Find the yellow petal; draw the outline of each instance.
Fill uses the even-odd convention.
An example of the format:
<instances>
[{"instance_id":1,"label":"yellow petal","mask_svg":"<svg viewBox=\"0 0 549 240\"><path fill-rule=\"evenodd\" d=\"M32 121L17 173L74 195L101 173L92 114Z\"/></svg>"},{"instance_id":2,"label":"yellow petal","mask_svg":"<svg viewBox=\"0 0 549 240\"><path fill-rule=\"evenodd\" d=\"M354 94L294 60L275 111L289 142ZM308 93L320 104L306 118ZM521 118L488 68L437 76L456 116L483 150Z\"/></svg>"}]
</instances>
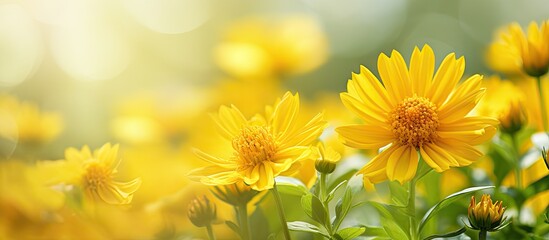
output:
<instances>
[{"instance_id":1,"label":"yellow petal","mask_svg":"<svg viewBox=\"0 0 549 240\"><path fill-rule=\"evenodd\" d=\"M420 147L420 152L422 157L427 164L438 172L444 171L448 169L452 166L457 166L458 164L456 160L449 154L445 150L440 148L435 144L425 144Z\"/></svg>"},{"instance_id":2,"label":"yellow petal","mask_svg":"<svg viewBox=\"0 0 549 240\"><path fill-rule=\"evenodd\" d=\"M340 96L342 101L346 108L352 111L357 115L364 120L365 123L370 124L381 124L387 121L387 112L386 112L379 108L374 105L369 105L364 103L352 96L346 93L341 93Z\"/></svg>"},{"instance_id":3,"label":"yellow petal","mask_svg":"<svg viewBox=\"0 0 549 240\"><path fill-rule=\"evenodd\" d=\"M411 180L415 175L417 170L418 160L418 153L414 147L402 146L391 155L388 160L386 169L389 180L397 180L402 184L406 182Z\"/></svg>"},{"instance_id":4,"label":"yellow petal","mask_svg":"<svg viewBox=\"0 0 549 240\"><path fill-rule=\"evenodd\" d=\"M206 153L205 153L198 149L193 149L193 153L200 158L208 162L219 166L225 168L236 168L236 163L235 165L234 161L228 161L224 159L212 156Z\"/></svg>"},{"instance_id":5,"label":"yellow petal","mask_svg":"<svg viewBox=\"0 0 549 240\"><path fill-rule=\"evenodd\" d=\"M398 103L405 98L411 96L411 89L409 75L407 67L405 62L403 58L398 51L393 50L390 58L384 54L380 54L378 60L378 70L381 78L390 97L396 99Z\"/></svg>"},{"instance_id":6,"label":"yellow petal","mask_svg":"<svg viewBox=\"0 0 549 240\"><path fill-rule=\"evenodd\" d=\"M433 51L429 45L425 45L421 51L416 47L415 47L411 57L410 66L410 76L412 88L412 92L417 93L418 96L425 96L426 93L430 88L433 77L435 65L435 57Z\"/></svg>"},{"instance_id":7,"label":"yellow petal","mask_svg":"<svg viewBox=\"0 0 549 240\"><path fill-rule=\"evenodd\" d=\"M272 118L272 130L275 136L282 135L282 138L285 138L284 134L286 134L291 131L295 124L299 111L299 94L292 95L290 92L286 92L282 99L275 107Z\"/></svg>"},{"instance_id":8,"label":"yellow petal","mask_svg":"<svg viewBox=\"0 0 549 240\"><path fill-rule=\"evenodd\" d=\"M461 78L463 74L465 66L465 61L463 56L456 60L455 58L455 54L451 53L444 59L437 71L433 79L432 86L427 96L430 100L438 106L442 106L450 94Z\"/></svg>"},{"instance_id":9,"label":"yellow petal","mask_svg":"<svg viewBox=\"0 0 549 240\"><path fill-rule=\"evenodd\" d=\"M217 115L213 114L211 116L215 123L222 136L229 140L231 140L240 133L242 127L246 125L247 121L239 109L232 105L231 107L221 106L219 110Z\"/></svg>"},{"instance_id":10,"label":"yellow petal","mask_svg":"<svg viewBox=\"0 0 549 240\"><path fill-rule=\"evenodd\" d=\"M395 138L391 131L386 128L382 125L349 125L347 126L342 126L335 129L343 143L351 147L363 149L377 149L382 147L392 142Z\"/></svg>"}]
</instances>

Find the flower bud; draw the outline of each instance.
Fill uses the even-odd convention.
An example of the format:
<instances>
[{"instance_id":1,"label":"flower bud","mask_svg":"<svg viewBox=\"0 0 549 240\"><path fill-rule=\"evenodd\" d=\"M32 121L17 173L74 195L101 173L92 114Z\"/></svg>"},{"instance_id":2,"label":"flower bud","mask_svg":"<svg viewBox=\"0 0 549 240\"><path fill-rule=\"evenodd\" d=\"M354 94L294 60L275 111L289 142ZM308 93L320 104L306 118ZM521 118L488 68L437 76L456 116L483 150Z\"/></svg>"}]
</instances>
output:
<instances>
[{"instance_id":1,"label":"flower bud","mask_svg":"<svg viewBox=\"0 0 549 240\"><path fill-rule=\"evenodd\" d=\"M517 132L522 129L526 122L526 114L523 109L525 109L521 105L520 101L517 99L513 99L515 100L510 101L507 110L501 114L499 119L501 124L502 131L508 133L512 134Z\"/></svg>"},{"instance_id":2,"label":"flower bud","mask_svg":"<svg viewBox=\"0 0 549 240\"><path fill-rule=\"evenodd\" d=\"M340 160L341 156L341 155L332 148L330 147L325 148L325 147L322 143L318 143L317 146L318 151L320 158L315 161L315 169L319 172L327 174L331 173L335 170L336 166L336 163Z\"/></svg>"},{"instance_id":3,"label":"flower bud","mask_svg":"<svg viewBox=\"0 0 549 240\"><path fill-rule=\"evenodd\" d=\"M188 207L188 211L187 213L188 217L193 224L198 227L204 227L210 225L216 218L216 207L206 196L202 196L202 198L198 197L192 200Z\"/></svg>"},{"instance_id":4,"label":"flower bud","mask_svg":"<svg viewBox=\"0 0 549 240\"><path fill-rule=\"evenodd\" d=\"M505 219L507 218L503 218L503 214L505 211L505 207L502 207L502 202L497 201L493 204L489 194L484 194L481 199L482 200L478 203L475 202L475 198L473 195L468 210L468 217L470 225L470 228L477 230L486 231L496 231L506 226Z\"/></svg>"}]
</instances>

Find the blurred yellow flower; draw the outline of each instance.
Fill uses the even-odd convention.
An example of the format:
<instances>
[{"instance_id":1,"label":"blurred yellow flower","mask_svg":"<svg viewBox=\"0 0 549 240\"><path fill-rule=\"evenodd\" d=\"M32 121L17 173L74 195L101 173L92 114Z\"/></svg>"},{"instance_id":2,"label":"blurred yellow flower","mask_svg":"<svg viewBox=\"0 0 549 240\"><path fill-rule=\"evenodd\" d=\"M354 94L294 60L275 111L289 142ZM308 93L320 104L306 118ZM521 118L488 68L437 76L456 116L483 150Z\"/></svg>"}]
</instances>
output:
<instances>
[{"instance_id":1,"label":"blurred yellow flower","mask_svg":"<svg viewBox=\"0 0 549 240\"><path fill-rule=\"evenodd\" d=\"M502 80L498 76L493 76L484 80L483 81L482 86L486 88L486 93L475 109L478 115L488 116L496 118L499 120L503 131L512 132L518 131L527 124L527 113L525 107L525 97L522 91L510 81Z\"/></svg>"},{"instance_id":2,"label":"blurred yellow flower","mask_svg":"<svg viewBox=\"0 0 549 240\"><path fill-rule=\"evenodd\" d=\"M463 57L455 60L455 54L449 54L444 60L435 74L435 57L431 48L426 44L421 52L417 47L413 51L409 70L399 52L393 51L391 57L381 54L378 60L378 69L383 82L379 81L367 68L361 66L361 73L353 75L347 86L348 91L341 94L341 98L345 106L363 119L364 124L341 126L336 129L344 143L352 147L364 149L374 149L392 145L376 156L358 172L363 174L364 179L373 183L378 183L388 179L403 183L410 180L415 176L420 155L427 164L439 172L455 167L466 166L482 156L481 152L472 146L488 141L495 133L498 121L492 118L477 116L466 116L476 105L484 93L484 89L480 87L482 76L474 75L455 88L463 74L465 63Z\"/></svg>"},{"instance_id":3,"label":"blurred yellow flower","mask_svg":"<svg viewBox=\"0 0 549 240\"><path fill-rule=\"evenodd\" d=\"M12 96L6 95L0 95L0 111L5 111L13 117L17 125L18 131L18 138L20 142L27 143L41 143L49 141L58 136L61 131L63 126L61 117L57 113L47 112L42 112L38 109L37 105L29 102L22 102ZM5 136L4 131L9 129L4 129L4 127L0 127L0 136Z\"/></svg>"},{"instance_id":4,"label":"blurred yellow flower","mask_svg":"<svg viewBox=\"0 0 549 240\"><path fill-rule=\"evenodd\" d=\"M141 179L137 178L128 182L121 182L114 180L120 160L117 156L119 145L112 146L108 143L103 145L100 149L95 150L92 155L89 146L84 146L80 151L74 148L70 148L65 151L65 156L68 166L73 167L75 176L71 183L82 187L87 197L94 200L101 200L109 204L113 204L118 205L131 203L134 194L141 185Z\"/></svg>"},{"instance_id":5,"label":"blurred yellow flower","mask_svg":"<svg viewBox=\"0 0 549 240\"><path fill-rule=\"evenodd\" d=\"M538 77L546 74L549 68L549 21L544 21L539 25L535 22L531 22L526 33L522 29L518 23L513 23L508 26L506 30L499 32L497 38L488 49L488 62L493 69L507 73L513 74L522 71L531 76Z\"/></svg>"},{"instance_id":6,"label":"blurred yellow flower","mask_svg":"<svg viewBox=\"0 0 549 240\"><path fill-rule=\"evenodd\" d=\"M326 61L328 53L328 46L326 37L314 18L306 15L295 15L271 19L267 18L251 17L235 23L228 28L224 41L216 48L215 57L219 67L235 77L246 78L287 74L298 74L308 72L318 67Z\"/></svg>"},{"instance_id":7,"label":"blurred yellow flower","mask_svg":"<svg viewBox=\"0 0 549 240\"><path fill-rule=\"evenodd\" d=\"M505 207L502 207L502 202L498 201L497 200L494 204L488 194L484 194L481 199L480 203L476 203L474 195L472 196L468 210L468 218L472 229L484 231L494 231L499 229L504 226L500 225L506 220L502 217L505 211Z\"/></svg>"},{"instance_id":8,"label":"blurred yellow flower","mask_svg":"<svg viewBox=\"0 0 549 240\"><path fill-rule=\"evenodd\" d=\"M299 108L299 95L288 92L273 107L267 107L265 116L256 115L248 121L235 106L228 107L224 106L220 107L218 114L212 116L222 135L228 140L232 142L233 156L225 159L212 156L199 150L194 151L198 157L213 164L206 167L197 169L191 173L192 177L208 185L225 185L234 183L242 180L253 189L260 191L274 188L274 177L283 174L289 173L295 163L308 158L312 153L310 143L319 137L325 127L326 123L320 113L308 121L298 118Z\"/></svg>"}]
</instances>

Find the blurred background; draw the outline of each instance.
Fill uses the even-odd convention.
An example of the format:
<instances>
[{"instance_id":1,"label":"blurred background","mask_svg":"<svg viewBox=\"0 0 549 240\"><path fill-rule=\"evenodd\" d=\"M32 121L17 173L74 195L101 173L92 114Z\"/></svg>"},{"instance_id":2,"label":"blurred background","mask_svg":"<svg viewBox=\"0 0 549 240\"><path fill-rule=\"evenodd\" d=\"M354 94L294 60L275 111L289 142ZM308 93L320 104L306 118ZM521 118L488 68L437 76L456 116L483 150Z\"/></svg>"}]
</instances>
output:
<instances>
[{"instance_id":1,"label":"blurred background","mask_svg":"<svg viewBox=\"0 0 549 240\"><path fill-rule=\"evenodd\" d=\"M88 220L81 223L62 211L56 213L63 218L57 222L71 221L91 233L121 239L149 236L166 236L193 228L186 218L185 207L193 194L209 192L200 184L190 182L185 175L191 169L205 165L189 152L194 146L213 154L226 152L208 116L222 105L236 104L248 118L287 91L299 92L304 101L302 110L313 113L325 110L331 125L327 132L335 126L354 121L354 117L339 102L339 92L345 91L347 80L364 65L377 75L377 58L380 53L390 54L393 49L399 50L407 61L414 47L429 44L435 52L438 65L447 54L453 52L466 58L465 75L480 74L493 75L485 60L486 50L498 29L514 21L525 27L531 20L539 22L549 17L549 0L518 1L504 0L407 1L403 0L291 0L263 1L240 0L228 1L200 0L24 0L18 1L0 0L0 157L27 161L64 159L65 148L89 145L93 150L107 142L120 143L124 162L120 168L121 178L142 177L143 184L134 197L132 211L113 210L101 220L89 226ZM3 176L0 193L0 209L7 209L14 204L19 212L0 220L0 233L5 229L29 229L29 235L59 233L72 237L70 231L57 230L68 226L51 224L51 220L35 212L20 200L14 201L5 185L13 179ZM309 186L314 182L315 173L312 167L310 173L301 173L300 179ZM352 166L360 167L367 159L361 158ZM39 199L37 195L21 192L22 196ZM270 226L256 226L259 232L268 230ZM45 204L43 208L58 209L58 206ZM441 197L453 191L444 188ZM31 181L21 181L24 187Z\"/></svg>"},{"instance_id":2,"label":"blurred background","mask_svg":"<svg viewBox=\"0 0 549 240\"><path fill-rule=\"evenodd\" d=\"M0 90L23 100L35 102L43 110L56 112L63 118L63 132L44 150L47 157L57 158L66 146L96 145L114 140L113 119L122 112L144 111L145 105L132 110L120 105L133 99L152 98L165 114L184 112L180 118L189 119L203 113L204 109L218 108L216 88L228 89L240 81L259 82L275 81L285 89L298 92L311 99L318 91L342 92L351 72L357 72L361 64L376 72L377 55L382 52L388 54L394 48L407 57L414 46L431 45L437 55L437 63L448 53L453 52L466 58L466 74L490 74L484 60L484 51L498 28L514 20L524 26L530 21L541 21L549 17L549 2L542 0L520 2L508 0L413 1L395 0L373 1L346 0L342 1L216 1L165 0L157 1L38 0L11 1L0 1ZM279 40L273 39L277 33Z\"/></svg>"}]
</instances>

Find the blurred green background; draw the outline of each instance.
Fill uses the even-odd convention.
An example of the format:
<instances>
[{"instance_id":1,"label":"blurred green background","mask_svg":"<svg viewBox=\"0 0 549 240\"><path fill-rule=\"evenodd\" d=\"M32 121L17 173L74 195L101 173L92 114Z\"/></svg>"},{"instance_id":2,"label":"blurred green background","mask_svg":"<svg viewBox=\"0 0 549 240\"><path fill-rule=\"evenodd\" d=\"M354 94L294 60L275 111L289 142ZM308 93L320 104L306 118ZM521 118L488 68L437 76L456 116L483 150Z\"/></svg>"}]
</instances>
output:
<instances>
[{"instance_id":1,"label":"blurred green background","mask_svg":"<svg viewBox=\"0 0 549 240\"><path fill-rule=\"evenodd\" d=\"M319 91L341 92L345 90L345 85L352 72L358 72L360 65L364 65L376 73L377 55L382 52L389 54L392 49L399 50L406 59L414 47L429 44L437 55L438 64L447 53L453 52L466 58L466 75L477 73L491 74L484 61L484 51L498 28L513 21L525 26L528 22L545 20L549 15L549 1L473 0L438 1L416 0L412 1L396 0L292 1L288 0L268 1L160 0L156 1L132 0L34 0L12 1L0 1L0 87L1 91L38 104L42 110L61 113L65 130L41 154L42 158L59 158L66 147L87 144L95 146L114 139L111 119L119 112L119 103L143 92L151 92L162 97L161 106L166 109L188 110L188 118L194 117L216 108L205 103L213 96L201 94L219 81L231 81L235 77L220 68L216 56L216 50L224 40L228 29L233 23L249 17L283 18L287 16L302 15L314 20L326 40L326 58L314 69L297 74L279 75L275 81L281 81L285 90L298 91L306 97L312 97Z\"/></svg>"}]
</instances>

